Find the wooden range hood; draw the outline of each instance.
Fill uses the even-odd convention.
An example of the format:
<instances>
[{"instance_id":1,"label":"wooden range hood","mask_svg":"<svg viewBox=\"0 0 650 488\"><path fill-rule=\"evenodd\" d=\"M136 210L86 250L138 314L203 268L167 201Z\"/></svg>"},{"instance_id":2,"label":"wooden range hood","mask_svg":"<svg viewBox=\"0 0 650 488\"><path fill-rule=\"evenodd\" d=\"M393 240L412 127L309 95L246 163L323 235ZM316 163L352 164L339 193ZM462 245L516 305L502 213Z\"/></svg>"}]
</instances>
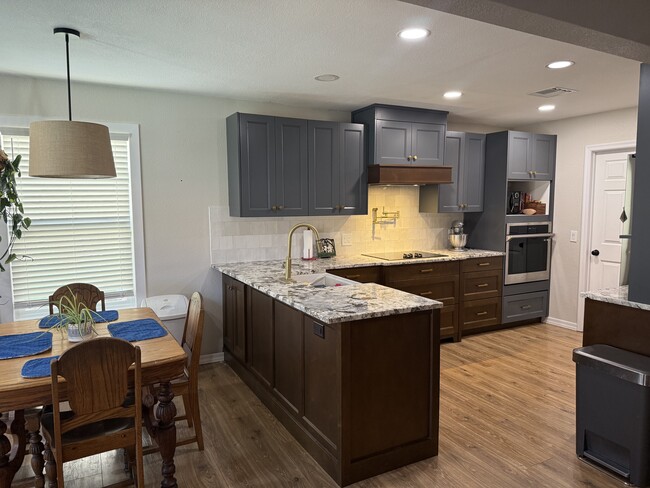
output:
<instances>
[{"instance_id":1,"label":"wooden range hood","mask_svg":"<svg viewBox=\"0 0 650 488\"><path fill-rule=\"evenodd\" d=\"M368 168L368 185L416 185L445 184L452 183L452 167L428 166L400 165L370 165Z\"/></svg>"}]
</instances>

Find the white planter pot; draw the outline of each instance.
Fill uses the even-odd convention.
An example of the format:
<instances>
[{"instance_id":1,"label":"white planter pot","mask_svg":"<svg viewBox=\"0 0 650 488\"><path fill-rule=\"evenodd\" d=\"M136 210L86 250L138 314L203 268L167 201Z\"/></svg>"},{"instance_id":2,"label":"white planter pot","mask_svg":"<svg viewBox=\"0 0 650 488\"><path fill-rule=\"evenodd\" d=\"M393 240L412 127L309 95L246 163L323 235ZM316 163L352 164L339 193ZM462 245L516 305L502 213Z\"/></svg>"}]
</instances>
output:
<instances>
[{"instance_id":1,"label":"white planter pot","mask_svg":"<svg viewBox=\"0 0 650 488\"><path fill-rule=\"evenodd\" d=\"M70 324L67 326L68 340L71 342L80 342L91 337L92 335L92 326L88 324L79 325L77 324Z\"/></svg>"}]
</instances>

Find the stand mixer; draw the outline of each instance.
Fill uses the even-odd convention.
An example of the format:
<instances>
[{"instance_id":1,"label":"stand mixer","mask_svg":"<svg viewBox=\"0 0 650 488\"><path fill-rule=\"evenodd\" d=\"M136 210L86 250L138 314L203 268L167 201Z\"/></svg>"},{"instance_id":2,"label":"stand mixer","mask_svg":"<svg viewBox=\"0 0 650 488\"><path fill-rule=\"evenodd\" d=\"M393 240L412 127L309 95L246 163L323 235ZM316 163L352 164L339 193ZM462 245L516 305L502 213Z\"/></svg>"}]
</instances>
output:
<instances>
[{"instance_id":1,"label":"stand mixer","mask_svg":"<svg viewBox=\"0 0 650 488\"><path fill-rule=\"evenodd\" d=\"M453 251L460 252L466 252L467 250L465 247L467 240L468 235L464 231L464 222L457 220L452 223L451 227L448 231L448 241L451 246Z\"/></svg>"}]
</instances>

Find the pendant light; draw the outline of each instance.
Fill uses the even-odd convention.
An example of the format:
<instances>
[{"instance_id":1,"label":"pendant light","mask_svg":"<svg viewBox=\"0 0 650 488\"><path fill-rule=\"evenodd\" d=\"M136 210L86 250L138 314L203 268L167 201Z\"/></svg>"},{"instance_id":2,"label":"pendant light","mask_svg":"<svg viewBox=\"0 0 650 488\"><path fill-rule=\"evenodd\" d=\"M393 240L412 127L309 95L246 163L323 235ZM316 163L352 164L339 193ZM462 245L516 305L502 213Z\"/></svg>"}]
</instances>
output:
<instances>
[{"instance_id":1,"label":"pendant light","mask_svg":"<svg viewBox=\"0 0 650 488\"><path fill-rule=\"evenodd\" d=\"M36 177L61 178L107 178L116 176L109 132L107 126L86 122L72 121L69 51L69 35L80 36L80 32L70 28L59 27L54 29L54 34L65 33L67 76L68 104L68 120L60 120L38 121L30 124L30 148L29 175Z\"/></svg>"}]
</instances>

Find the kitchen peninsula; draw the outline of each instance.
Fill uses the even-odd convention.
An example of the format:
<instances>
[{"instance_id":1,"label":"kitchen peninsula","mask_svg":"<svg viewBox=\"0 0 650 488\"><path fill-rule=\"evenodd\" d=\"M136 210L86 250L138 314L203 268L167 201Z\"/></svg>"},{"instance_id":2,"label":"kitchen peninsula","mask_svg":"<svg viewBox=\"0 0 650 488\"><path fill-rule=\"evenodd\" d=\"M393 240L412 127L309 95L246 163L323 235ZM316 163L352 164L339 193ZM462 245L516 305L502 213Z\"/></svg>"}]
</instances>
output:
<instances>
[{"instance_id":1,"label":"kitchen peninsula","mask_svg":"<svg viewBox=\"0 0 650 488\"><path fill-rule=\"evenodd\" d=\"M582 293L585 303L583 346L598 344L603 344L644 355L650 356L650 305L631 301L628 300L628 286L620 286L620 287Z\"/></svg>"},{"instance_id":2,"label":"kitchen peninsula","mask_svg":"<svg viewBox=\"0 0 650 488\"><path fill-rule=\"evenodd\" d=\"M213 266L222 273L224 313L224 348L227 362L322 467L342 486L433 456L438 454L440 319L444 303L371 282L359 283L321 272L328 270L366 281L384 267L397 271L403 267L368 257L359 256L311 261L293 260L293 281L285 280L281 261L233 263ZM434 259L415 259L413 265L427 277L451 266L461 269L458 262L482 264L495 262L500 276L502 254L478 251L451 253ZM329 286L307 284L320 275L329 278Z\"/></svg>"}]
</instances>

